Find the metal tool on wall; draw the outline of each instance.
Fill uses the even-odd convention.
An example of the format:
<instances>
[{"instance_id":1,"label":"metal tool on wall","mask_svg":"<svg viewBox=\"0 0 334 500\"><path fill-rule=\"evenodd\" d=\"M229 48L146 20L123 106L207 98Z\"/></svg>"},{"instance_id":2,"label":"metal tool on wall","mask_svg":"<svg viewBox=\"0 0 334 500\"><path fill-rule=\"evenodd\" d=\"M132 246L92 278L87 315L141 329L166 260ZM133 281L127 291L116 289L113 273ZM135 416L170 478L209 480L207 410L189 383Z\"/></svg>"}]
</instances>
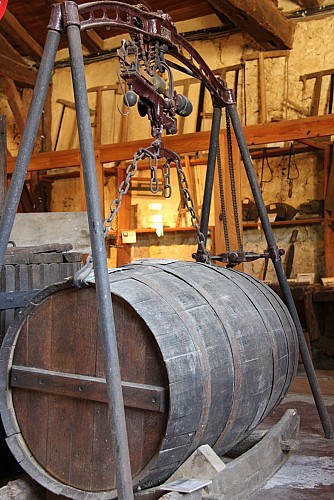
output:
<instances>
[{"instance_id":1,"label":"metal tool on wall","mask_svg":"<svg viewBox=\"0 0 334 500\"><path fill-rule=\"evenodd\" d=\"M163 166L166 194L169 190L168 172L170 161L175 162L198 239L196 260L200 262L210 262L210 256L206 249L213 184L218 148L222 108L226 108L236 137L267 242L269 253L256 256L240 251L233 251L226 255L227 262L234 264L260 257L270 257L273 262L286 304L296 326L302 357L326 436L332 439L333 430L314 370L296 310L283 268L280 251L277 246L261 194L232 93L221 79L216 77L195 49L179 35L167 14L149 12L146 7L135 7L124 3L104 1L78 5L72 1L65 1L61 4L53 4L46 43L34 94L6 202L5 213L0 225L0 262L2 263L9 239L32 151L61 35L66 32L69 46L85 188L101 330L105 354L105 366L108 400L108 410L116 442L117 464L117 491L119 500L131 500L133 496L126 429L113 314L104 241L106 228L101 219L94 152L86 85L80 32L90 28L103 27L120 29L131 33L132 41L123 43L119 53L123 78L129 86L127 99L135 105L138 96L139 112L149 118L154 140L150 147L137 152L128 172L126 182L121 184L119 190L120 196L126 193L137 162L143 155L152 160L151 178L153 190L157 188L156 177L156 160L165 159ZM179 60L185 67L185 71L204 83L211 95L214 107L201 221L199 226L186 180L176 153L167 150L162 143L162 131L173 134L177 131L176 114L186 116L191 107L187 99L173 91L171 65L166 57L167 53ZM156 68L160 71L167 71L170 84L168 90L162 90L153 83L152 73ZM111 218L119 207L119 198L111 210ZM140 63L145 66L137 66L136 53Z\"/></svg>"},{"instance_id":2,"label":"metal tool on wall","mask_svg":"<svg viewBox=\"0 0 334 500\"><path fill-rule=\"evenodd\" d=\"M286 266L285 270L286 276L289 279L291 276L292 271L293 267L294 256L295 252L295 248L294 244L296 243L298 234L298 230L294 229L292 233L289 243L289 247L287 251L286 258Z\"/></svg>"},{"instance_id":3,"label":"metal tool on wall","mask_svg":"<svg viewBox=\"0 0 334 500\"><path fill-rule=\"evenodd\" d=\"M273 179L273 170L270 164L267 153L266 148L263 149L262 157L260 173L260 185L261 193L263 193L264 188L264 184L270 183ZM265 174L265 170L268 170L269 174Z\"/></svg>"},{"instance_id":4,"label":"metal tool on wall","mask_svg":"<svg viewBox=\"0 0 334 500\"><path fill-rule=\"evenodd\" d=\"M292 199L293 189L293 181L297 180L299 177L299 170L296 161L294 151L294 146L293 142L291 142L290 147L288 163L287 179L288 181L288 197Z\"/></svg>"}]
</instances>

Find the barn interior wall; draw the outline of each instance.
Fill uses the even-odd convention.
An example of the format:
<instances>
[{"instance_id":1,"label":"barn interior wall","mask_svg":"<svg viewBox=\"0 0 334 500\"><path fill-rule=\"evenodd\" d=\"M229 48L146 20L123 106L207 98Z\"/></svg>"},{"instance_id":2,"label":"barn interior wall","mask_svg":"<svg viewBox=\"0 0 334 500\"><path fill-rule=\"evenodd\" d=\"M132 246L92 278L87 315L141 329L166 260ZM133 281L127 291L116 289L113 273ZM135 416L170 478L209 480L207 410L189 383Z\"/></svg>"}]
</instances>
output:
<instances>
[{"instance_id":1,"label":"barn interior wall","mask_svg":"<svg viewBox=\"0 0 334 500\"><path fill-rule=\"evenodd\" d=\"M300 118L304 116L301 111L287 104L287 99L301 108L310 109L314 82L309 79L304 87L300 79L301 75L334 67L334 49L330 39L333 32L334 16L330 15L319 18L297 22L293 48L286 57L265 58L265 78L267 113L267 122ZM263 184L263 195L266 203L286 202L298 209L300 203L323 198L323 156L318 153L295 156L299 177L293 183L292 197L289 198L287 176L287 158L269 159L273 172L271 181ZM101 140L103 144L150 138L150 127L146 118L140 118L134 108L126 117L120 111L124 112L121 93L107 90L103 95ZM212 70L238 64L243 57L251 58L260 49L244 34L231 34L230 36L211 40L192 42ZM131 258L152 257L168 257L175 255L183 259L191 259L191 252L197 247L193 235L185 232L176 232L160 237L154 234L138 234L137 243L132 246ZM321 226L310 225L301 227L297 238L293 274L305 272L315 272L318 278L323 275L323 232ZM242 122L248 125L259 123L261 102L258 81L258 59L245 61L245 72L241 71L238 86L238 108ZM161 203L161 214L164 227L174 227L177 219L179 198L176 177L173 172L174 193L171 199L165 201L161 196L153 197L145 192L133 191L131 200L133 213L139 228L150 227L152 203ZM74 102L71 78L70 67L55 69L52 81L52 140L54 145L58 133L62 109L59 98ZM80 197L80 179L74 178L54 182L52 188L51 211L82 211L82 201ZM117 59L110 59L105 61L86 65L87 88L117 84ZM75 111L66 107L59 138L57 149L74 148L78 146ZM19 141L19 135L3 94L0 99L0 112L8 116L8 146L11 153L16 154ZM244 233L246 249L264 251L265 244L262 232L257 229L247 229ZM185 120L184 133L195 131L199 84L190 85L190 97L193 102L194 110L191 116ZM105 182L105 207L106 213L115 194L115 176L108 175ZM292 227L277 229L278 246L288 249ZM319 114L325 114L328 102L329 77L325 77L320 101ZM198 195L200 199L205 175L205 167L197 167L196 173ZM257 276L261 275L263 262L247 264L246 269ZM241 190L243 198L251 197L247 181L243 176ZM96 104L96 94L92 92L89 96L89 105L94 111ZM202 130L210 130L210 118L203 118ZM234 75L231 71L227 76L228 85L234 87ZM207 94L204 111L211 113L210 99ZM261 177L261 159L253 164ZM175 71L175 82L185 76ZM189 225L189 219L184 218L181 225ZM274 278L269 268L268 279ZM209 222L213 225L213 210ZM96 129L92 115L93 133ZM247 112L245 117L245 99Z\"/></svg>"}]
</instances>

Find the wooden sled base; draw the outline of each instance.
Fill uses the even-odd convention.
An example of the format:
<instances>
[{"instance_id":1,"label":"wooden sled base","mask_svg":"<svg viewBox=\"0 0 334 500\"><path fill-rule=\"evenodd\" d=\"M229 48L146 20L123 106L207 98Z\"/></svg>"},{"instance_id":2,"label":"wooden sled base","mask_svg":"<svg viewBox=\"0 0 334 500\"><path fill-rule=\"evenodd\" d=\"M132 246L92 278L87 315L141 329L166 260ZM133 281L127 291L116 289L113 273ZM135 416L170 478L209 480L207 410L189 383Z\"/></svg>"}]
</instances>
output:
<instances>
[{"instance_id":1,"label":"wooden sled base","mask_svg":"<svg viewBox=\"0 0 334 500\"><path fill-rule=\"evenodd\" d=\"M298 445L297 439L299 431L299 417L295 409L291 409L286 411L277 424L268 430L256 430L247 438L225 456L219 458L209 446L204 445L197 449L177 471L162 486L136 493L135 500L203 500L237 500L245 499L265 484L287 460L292 452ZM192 493L180 493L176 491L171 492L161 489L166 485L182 477L192 479L207 479L212 480L210 484Z\"/></svg>"}]
</instances>

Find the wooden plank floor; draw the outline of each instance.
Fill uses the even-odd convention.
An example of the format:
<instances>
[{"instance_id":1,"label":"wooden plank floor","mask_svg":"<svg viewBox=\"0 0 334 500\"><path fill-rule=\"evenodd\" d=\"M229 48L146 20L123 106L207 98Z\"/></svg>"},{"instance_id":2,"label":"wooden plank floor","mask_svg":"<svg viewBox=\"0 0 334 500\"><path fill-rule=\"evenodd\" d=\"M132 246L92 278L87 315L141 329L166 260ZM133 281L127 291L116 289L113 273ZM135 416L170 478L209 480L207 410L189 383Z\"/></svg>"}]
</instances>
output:
<instances>
[{"instance_id":1,"label":"wooden plank floor","mask_svg":"<svg viewBox=\"0 0 334 500\"><path fill-rule=\"evenodd\" d=\"M268 427L278 420L288 408L296 409L301 418L299 440L299 449L293 452L286 464L277 472L265 486L250 497L251 500L305 500L309 499L328 500L334 500L334 440L325 439L321 424L305 374L299 372L287 396L278 408L264 421L263 426ZM334 371L319 371L317 374L320 386L334 427Z\"/></svg>"}]
</instances>

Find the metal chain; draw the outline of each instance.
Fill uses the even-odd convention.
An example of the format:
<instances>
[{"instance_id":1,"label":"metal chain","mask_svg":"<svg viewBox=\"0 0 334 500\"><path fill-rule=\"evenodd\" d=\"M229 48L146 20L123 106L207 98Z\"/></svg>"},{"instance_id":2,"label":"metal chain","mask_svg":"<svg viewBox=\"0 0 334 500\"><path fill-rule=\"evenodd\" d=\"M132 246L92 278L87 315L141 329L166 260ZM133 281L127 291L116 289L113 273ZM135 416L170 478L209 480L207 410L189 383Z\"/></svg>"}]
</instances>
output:
<instances>
[{"instance_id":1,"label":"metal chain","mask_svg":"<svg viewBox=\"0 0 334 500\"><path fill-rule=\"evenodd\" d=\"M231 186L232 201L234 217L236 234L238 245L239 252L243 250L243 246L242 242L240 221L239 216L237 200L235 180L234 171L233 160L232 141L231 134L230 117L228 108L226 106L226 128L227 138L228 158L229 172L230 176Z\"/></svg>"},{"instance_id":2,"label":"metal chain","mask_svg":"<svg viewBox=\"0 0 334 500\"><path fill-rule=\"evenodd\" d=\"M163 164L162 168L163 182L163 194L165 198L170 198L172 193L171 181L170 170L170 160L168 160Z\"/></svg>"},{"instance_id":3,"label":"metal chain","mask_svg":"<svg viewBox=\"0 0 334 500\"><path fill-rule=\"evenodd\" d=\"M157 175L158 159L157 157L151 157L150 155L149 160L149 166L151 174L150 185L150 191L154 194L158 193L159 189L159 183Z\"/></svg>"},{"instance_id":4,"label":"metal chain","mask_svg":"<svg viewBox=\"0 0 334 500\"><path fill-rule=\"evenodd\" d=\"M158 144L155 142L148 148L140 148L135 154L131 163L126 170L126 177L121 183L118 189L118 195L113 201L110 206L110 212L103 224L104 239L112 228L113 223L121 208L123 196L127 193L130 187L132 177L137 173L139 161L148 158L151 172L151 179L150 186L152 193L156 193L159 189L159 185L157 177L157 170L159 155L157 148ZM170 198L172 191L170 177L170 162L175 162L179 178L181 189L184 195L186 207L190 213L192 226L196 229L198 245L201 249L205 259L205 262L210 263L210 255L205 246L205 239L203 233L201 233L199 219L196 213L193 200L190 193L187 180L181 164L181 158L174 152L168 151L169 156L162 167L164 187L163 190L165 198ZM93 260L91 251L86 259L86 263L75 275L73 281L76 286L81 287L85 285L85 280L91 272L93 268Z\"/></svg>"},{"instance_id":5,"label":"metal chain","mask_svg":"<svg viewBox=\"0 0 334 500\"><path fill-rule=\"evenodd\" d=\"M217 159L218 171L219 187L221 207L221 218L223 225L224 238L225 242L226 250L228 253L230 250L230 245L229 234L227 224L227 219L226 206L224 190L223 176L221 158L221 153L220 142L218 139L217 148Z\"/></svg>"},{"instance_id":6,"label":"metal chain","mask_svg":"<svg viewBox=\"0 0 334 500\"><path fill-rule=\"evenodd\" d=\"M155 44L149 43L148 48L146 52L143 36L144 35L140 34L138 36L140 49L140 53L141 59L145 68L145 71L151 76L153 76L156 64L155 57L156 50L155 49ZM153 67L152 65L152 60L154 63Z\"/></svg>"},{"instance_id":7,"label":"metal chain","mask_svg":"<svg viewBox=\"0 0 334 500\"><path fill-rule=\"evenodd\" d=\"M131 163L126 170L126 177L121 183L118 189L119 196L114 199L110 206L110 212L108 216L105 220L103 229L105 237L112 227L113 222L118 213L120 209L122 204L122 200L123 196L127 193L130 187L131 179L136 173L138 169L138 165L139 161L145 159L147 156L147 150L141 147L135 154Z\"/></svg>"},{"instance_id":8,"label":"metal chain","mask_svg":"<svg viewBox=\"0 0 334 500\"><path fill-rule=\"evenodd\" d=\"M199 248L201 249L205 259L205 263L211 263L210 255L206 248L205 242L205 238L203 234L200 230L200 222L195 210L195 206L189 190L188 182L184 171L182 167L181 160L180 156L175 153L175 162L180 184L180 187L185 199L185 205L190 214L192 226L195 228L197 236L198 244Z\"/></svg>"},{"instance_id":9,"label":"metal chain","mask_svg":"<svg viewBox=\"0 0 334 500\"><path fill-rule=\"evenodd\" d=\"M111 229L113 222L121 208L123 196L127 193L130 187L131 178L134 176L138 168L138 162L143 159L152 154L151 152L141 147L135 154L131 163L126 170L126 178L121 183L118 189L119 195L113 201L110 206L110 212L108 217L104 220L103 227L103 234L105 239ZM85 265L76 273L73 279L74 284L79 288L84 286L86 279L93 269L93 262L92 251L87 256Z\"/></svg>"}]
</instances>

